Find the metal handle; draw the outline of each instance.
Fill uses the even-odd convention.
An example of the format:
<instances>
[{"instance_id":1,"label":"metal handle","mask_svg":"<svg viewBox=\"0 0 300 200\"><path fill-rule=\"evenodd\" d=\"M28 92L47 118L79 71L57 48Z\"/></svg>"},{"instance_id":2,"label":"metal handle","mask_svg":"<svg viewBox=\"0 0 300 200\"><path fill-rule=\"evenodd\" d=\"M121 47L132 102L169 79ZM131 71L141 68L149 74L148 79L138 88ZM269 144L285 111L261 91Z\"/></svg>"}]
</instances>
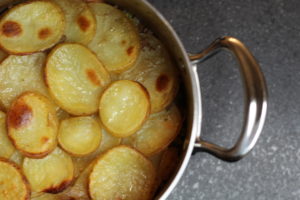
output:
<instances>
[{"instance_id":1,"label":"metal handle","mask_svg":"<svg viewBox=\"0 0 300 200\"><path fill-rule=\"evenodd\" d=\"M216 40L206 49L200 53L190 56L190 60L194 63L199 63L216 54L221 49L229 49L236 57L239 63L240 71L243 81L245 96L245 102L244 113L245 111L243 126L239 139L233 147L229 149L224 148L212 143L205 141L198 137L195 146L199 148L200 151L204 151L210 153L223 160L228 161L236 161L240 159L250 152L255 145L260 135L265 121L267 109L267 90L265 80L258 64L253 56L247 48L238 40L232 37L225 37Z\"/></svg>"}]
</instances>

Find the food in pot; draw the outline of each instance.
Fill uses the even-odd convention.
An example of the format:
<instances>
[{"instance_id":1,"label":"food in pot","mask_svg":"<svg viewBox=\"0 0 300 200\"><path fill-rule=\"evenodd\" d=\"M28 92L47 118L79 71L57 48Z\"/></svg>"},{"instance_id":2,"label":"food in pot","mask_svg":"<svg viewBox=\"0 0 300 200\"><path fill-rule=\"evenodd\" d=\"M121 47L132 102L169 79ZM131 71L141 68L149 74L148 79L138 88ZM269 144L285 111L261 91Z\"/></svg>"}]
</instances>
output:
<instances>
[{"instance_id":1,"label":"food in pot","mask_svg":"<svg viewBox=\"0 0 300 200\"><path fill-rule=\"evenodd\" d=\"M167 180L176 165L178 154L177 147L180 139L176 140L182 125L183 117L175 99L179 86L178 72L167 50L159 39L137 19L127 12L113 5L79 0L34 0L15 5L7 9L0 20L0 115L0 181L4 185L0 189L0 200L17 200L92 200L116 199L121 200L152 199L160 184ZM163 175L166 169L168 175Z\"/></svg>"}]
</instances>

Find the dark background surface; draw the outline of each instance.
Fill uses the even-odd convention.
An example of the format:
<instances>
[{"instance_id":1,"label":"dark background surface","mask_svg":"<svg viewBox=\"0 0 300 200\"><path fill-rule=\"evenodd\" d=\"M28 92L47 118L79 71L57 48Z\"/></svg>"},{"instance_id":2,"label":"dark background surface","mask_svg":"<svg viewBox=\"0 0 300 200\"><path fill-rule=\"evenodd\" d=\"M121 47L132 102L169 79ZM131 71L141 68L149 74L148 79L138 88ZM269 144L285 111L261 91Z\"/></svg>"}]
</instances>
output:
<instances>
[{"instance_id":1,"label":"dark background surface","mask_svg":"<svg viewBox=\"0 0 300 200\"><path fill-rule=\"evenodd\" d=\"M259 62L268 84L269 96L268 113L266 123L260 138L254 150L244 159L236 163L227 163L219 160L205 153L199 153L193 156L181 180L169 198L173 200L225 200L229 199L240 200L281 200L287 200L300 199L300 46L300 0L294 0L192 0L149 0L167 19L177 32L188 52L196 52L201 50L219 36L229 35L236 37L245 43ZM203 117L202 138L211 141L226 147L230 147L238 137L242 122L243 110L243 93L236 62L231 54L223 52L199 66L199 72L203 103Z\"/></svg>"}]
</instances>

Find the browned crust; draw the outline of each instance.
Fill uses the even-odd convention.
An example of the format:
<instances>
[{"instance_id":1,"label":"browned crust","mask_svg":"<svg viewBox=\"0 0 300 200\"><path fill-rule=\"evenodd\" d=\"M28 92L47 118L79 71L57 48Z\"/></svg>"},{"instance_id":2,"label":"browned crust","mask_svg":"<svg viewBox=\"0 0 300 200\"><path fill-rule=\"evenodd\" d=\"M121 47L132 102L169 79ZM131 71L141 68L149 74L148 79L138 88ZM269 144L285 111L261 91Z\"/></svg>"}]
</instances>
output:
<instances>
[{"instance_id":1,"label":"browned crust","mask_svg":"<svg viewBox=\"0 0 300 200\"><path fill-rule=\"evenodd\" d=\"M53 93L49 83L48 76L48 62L49 60L56 51L58 49L62 46L70 44L74 44L79 45L83 47L93 54L99 63L99 65L103 66L105 68L101 61L100 61L95 53L85 46L81 44L73 42L64 42L66 43L61 43L55 46L48 55L45 62L44 73L44 79L46 84L48 88L49 93L52 99L59 107L73 116L87 116L95 114L99 111L98 110L97 108L95 111L87 113L74 113L67 108L63 105L60 102L55 96ZM108 72L109 76L111 75Z\"/></svg>"},{"instance_id":2,"label":"browned crust","mask_svg":"<svg viewBox=\"0 0 300 200\"><path fill-rule=\"evenodd\" d=\"M91 22L84 16L79 16L77 20L77 24L82 31L85 32L91 27Z\"/></svg>"},{"instance_id":3,"label":"browned crust","mask_svg":"<svg viewBox=\"0 0 300 200\"><path fill-rule=\"evenodd\" d=\"M101 86L100 80L99 79L96 73L93 69L87 69L86 72L88 78L93 84L97 86Z\"/></svg>"},{"instance_id":4,"label":"browned crust","mask_svg":"<svg viewBox=\"0 0 300 200\"><path fill-rule=\"evenodd\" d=\"M12 21L7 21L2 25L2 29L1 29L3 34L7 37L15 37L21 34L22 33L22 29L21 25L16 22Z\"/></svg>"},{"instance_id":5,"label":"browned crust","mask_svg":"<svg viewBox=\"0 0 300 200\"><path fill-rule=\"evenodd\" d=\"M105 129L109 133L116 137L121 138L128 137L133 134L142 127L142 126L146 121L148 118L150 114L151 109L150 96L148 90L140 83L136 81L128 80L118 80L109 84L107 88L103 91L101 97L100 96L99 107L99 117L101 121L101 123ZM125 135L127 136L123 136L119 134L114 132L107 127L102 121L100 111L102 110L100 109L102 98L107 91L112 85L118 83L116 82L126 81L131 82L137 85L142 90L146 97L148 104L147 112L143 120L138 127L127 134Z\"/></svg>"},{"instance_id":6,"label":"browned crust","mask_svg":"<svg viewBox=\"0 0 300 200\"><path fill-rule=\"evenodd\" d=\"M39 39L44 40L46 39L51 35L52 31L50 28L45 27L45 28L40 29L40 32L39 30L38 35Z\"/></svg>"},{"instance_id":7,"label":"browned crust","mask_svg":"<svg viewBox=\"0 0 300 200\"><path fill-rule=\"evenodd\" d=\"M161 74L156 80L156 85L155 83L156 89L159 93L160 92L164 91L168 86L170 81L168 76L165 74Z\"/></svg>"},{"instance_id":8,"label":"browned crust","mask_svg":"<svg viewBox=\"0 0 300 200\"><path fill-rule=\"evenodd\" d=\"M126 148L134 151L143 159L148 163L151 169L151 173L155 176L151 177L153 178L153 182L151 188L152 188L151 191L149 194L149 200L151 195L152 196L154 194L150 193L154 191L153 190L157 173L153 164L145 155L136 149L131 147L127 145L119 145L114 147L110 149L109 149L103 153L97 158L94 160L93 167L91 171L88 176L88 194L91 199L92 199L92 197L90 189L91 177L90 177L94 170L95 165L106 155L110 152L113 151L118 148Z\"/></svg>"},{"instance_id":9,"label":"browned crust","mask_svg":"<svg viewBox=\"0 0 300 200\"><path fill-rule=\"evenodd\" d=\"M1 158L0 156L0 162L3 162L8 164L13 167L18 171L25 186L26 192L26 193L23 199L20 200L30 200L31 194L31 190L30 185L26 177L23 173L21 169L18 165L13 162L8 160L9 159Z\"/></svg>"},{"instance_id":10,"label":"browned crust","mask_svg":"<svg viewBox=\"0 0 300 200\"><path fill-rule=\"evenodd\" d=\"M15 128L13 129L18 129L22 127L26 126L29 124L33 117L33 113L31 107L30 107L25 103L23 99L20 98L13 102L13 103L8 113L7 119L7 123L8 127Z\"/></svg>"},{"instance_id":11,"label":"browned crust","mask_svg":"<svg viewBox=\"0 0 300 200\"><path fill-rule=\"evenodd\" d=\"M43 192L49 193L56 194L63 191L64 190L73 182L73 179L69 180L65 180L59 184L55 186L52 186L43 190Z\"/></svg>"},{"instance_id":12,"label":"browned crust","mask_svg":"<svg viewBox=\"0 0 300 200\"><path fill-rule=\"evenodd\" d=\"M53 147L48 149L48 151L42 152L31 152L25 151L17 145L17 144L14 137L13 137L11 132L12 130L11 128L15 129L15 127L12 127L10 123L11 110L12 109L8 110L6 123L7 129L7 133L8 137L16 149L20 151L20 153L27 157L32 158L42 158L46 156L52 152L56 147L58 142L54 143ZM25 92L18 96L13 102L11 108L21 99L21 101L23 97L28 95L35 96L40 99L43 98L48 100L45 96L39 93L35 92L27 91L29 92ZM42 101L44 101L43 99Z\"/></svg>"},{"instance_id":13,"label":"browned crust","mask_svg":"<svg viewBox=\"0 0 300 200\"><path fill-rule=\"evenodd\" d=\"M62 17L62 20L65 25L65 19L63 10L56 4L49 0L30 0L18 4L9 9L1 18L0 20L4 19L8 14L10 12L18 8L19 7L36 2L46 2L50 3L56 7L57 7ZM1 39L0 42L0 48L2 48L2 49L10 54L23 56L25 55L29 55L35 53L46 51L56 45L59 41L48 47L44 49L39 50L30 52L17 52L10 50L6 48L1 44ZM64 29L62 32L62 36L63 38Z\"/></svg>"}]
</instances>

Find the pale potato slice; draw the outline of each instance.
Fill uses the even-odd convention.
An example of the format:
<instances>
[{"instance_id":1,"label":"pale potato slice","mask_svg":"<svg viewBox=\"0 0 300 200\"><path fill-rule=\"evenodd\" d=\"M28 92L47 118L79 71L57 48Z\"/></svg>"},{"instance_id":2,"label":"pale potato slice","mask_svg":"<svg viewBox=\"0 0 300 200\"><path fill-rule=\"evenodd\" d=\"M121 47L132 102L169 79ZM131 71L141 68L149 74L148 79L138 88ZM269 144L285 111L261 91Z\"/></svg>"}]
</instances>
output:
<instances>
[{"instance_id":1,"label":"pale potato slice","mask_svg":"<svg viewBox=\"0 0 300 200\"><path fill-rule=\"evenodd\" d=\"M25 158L23 164L23 169L24 173L28 180L31 186L32 192L36 192L58 193L62 191L70 185L73 179L74 168L73 164L72 159L69 155L57 147L52 153L41 159Z\"/></svg>"},{"instance_id":2,"label":"pale potato slice","mask_svg":"<svg viewBox=\"0 0 300 200\"><path fill-rule=\"evenodd\" d=\"M66 22L65 34L67 43L68 42L75 42L83 44L87 44L92 40L95 35L96 29L96 20L94 16L89 8L86 3L85 3L81 0L52 0L60 6L64 13L65 14Z\"/></svg>"},{"instance_id":3,"label":"pale potato slice","mask_svg":"<svg viewBox=\"0 0 300 200\"><path fill-rule=\"evenodd\" d=\"M137 131L142 125L146 120L149 114L150 108L149 96L147 90L140 84L136 82L127 80L120 80L112 83L103 93L100 100L99 111L100 118L103 124L108 131L116 137L127 137L131 135Z\"/></svg>"},{"instance_id":4,"label":"pale potato slice","mask_svg":"<svg viewBox=\"0 0 300 200\"><path fill-rule=\"evenodd\" d=\"M135 62L139 53L140 49L140 41L137 29L127 17L126 15L119 10L107 4L101 3L90 3L89 5L95 16L97 21L96 35L89 45L89 48L93 50L101 61L110 72L115 72L119 73L130 68Z\"/></svg>"},{"instance_id":5,"label":"pale potato slice","mask_svg":"<svg viewBox=\"0 0 300 200\"><path fill-rule=\"evenodd\" d=\"M76 172L77 174L82 172L88 165L100 155L107 150L119 145L121 142L121 138L114 137L114 136L108 133L105 129L101 129L102 135L101 143L98 147L96 151L86 156L82 157L75 157L73 160L76 170Z\"/></svg>"},{"instance_id":6,"label":"pale potato slice","mask_svg":"<svg viewBox=\"0 0 300 200\"><path fill-rule=\"evenodd\" d=\"M173 104L168 108L159 113L152 114L139 131L135 134L131 136L127 140L127 144L129 144L144 154L148 156L152 155L162 150L166 147L175 139L179 132L181 127L182 122L182 118L180 112L177 107L177 106Z\"/></svg>"},{"instance_id":7,"label":"pale potato slice","mask_svg":"<svg viewBox=\"0 0 300 200\"><path fill-rule=\"evenodd\" d=\"M30 1L20 4L19 4L9 10L2 18L0 22L0 44L4 49L12 54L29 54L35 52L42 51L51 47L57 43L61 38L64 32L65 25L65 21L63 13L61 9L56 4L49 1Z\"/></svg>"},{"instance_id":8,"label":"pale potato slice","mask_svg":"<svg viewBox=\"0 0 300 200\"><path fill-rule=\"evenodd\" d=\"M37 53L32 55L24 56L19 56L11 55L4 60L0 65L0 99L7 110L10 106L12 101L18 96L27 91L35 91L47 96L48 96L48 91L43 79L43 68L46 57L44 53Z\"/></svg>"},{"instance_id":9,"label":"pale potato slice","mask_svg":"<svg viewBox=\"0 0 300 200\"><path fill-rule=\"evenodd\" d=\"M62 200L61 198L54 194L43 193L38 196L30 198L32 199L30 200Z\"/></svg>"},{"instance_id":10,"label":"pale potato slice","mask_svg":"<svg viewBox=\"0 0 300 200\"><path fill-rule=\"evenodd\" d=\"M5 159L1 158L0 159L0 181L1 185L0 190L0 199L3 200L29 200L30 198L30 188L28 183L25 177L22 173L20 169L13 163Z\"/></svg>"},{"instance_id":11,"label":"pale potato slice","mask_svg":"<svg viewBox=\"0 0 300 200\"><path fill-rule=\"evenodd\" d=\"M6 114L4 112L0 111L0 157L7 158L7 159L11 157L15 151L15 149L13 145L9 139L7 134L6 125Z\"/></svg>"},{"instance_id":12,"label":"pale potato slice","mask_svg":"<svg viewBox=\"0 0 300 200\"><path fill-rule=\"evenodd\" d=\"M74 115L88 115L97 112L99 100L101 94L104 87L110 83L110 76L104 67L95 55L87 48L79 44L64 43L58 46L52 51L48 57L45 70L46 81L50 92L56 102L61 108Z\"/></svg>"},{"instance_id":13,"label":"pale potato slice","mask_svg":"<svg viewBox=\"0 0 300 200\"><path fill-rule=\"evenodd\" d=\"M145 158L142 154L135 150L127 146L119 146L110 150L103 155L97 160L89 177L89 192L91 197L96 200L105 199L139 200L147 200L151 199L153 190L153 186L155 179L155 170L151 162Z\"/></svg>"},{"instance_id":14,"label":"pale potato slice","mask_svg":"<svg viewBox=\"0 0 300 200\"><path fill-rule=\"evenodd\" d=\"M83 117L79 117L69 118L62 121L59 128L58 137L58 141L61 147L66 151L75 156L82 156L87 155L93 152L97 149L100 144L102 135L100 127L98 123L93 117L89 116L85 116Z\"/></svg>"},{"instance_id":15,"label":"pale potato slice","mask_svg":"<svg viewBox=\"0 0 300 200\"><path fill-rule=\"evenodd\" d=\"M137 81L147 88L150 95L151 105L151 113L155 113L161 111L171 103L176 95L179 85L178 74L176 66L174 65L170 56L162 43L158 40L151 34L141 34L142 42L142 49L138 59L136 63L132 69L121 74L119 79L125 79Z\"/></svg>"},{"instance_id":16,"label":"pale potato slice","mask_svg":"<svg viewBox=\"0 0 300 200\"><path fill-rule=\"evenodd\" d=\"M12 141L15 147L23 154L28 157L36 158L40 158L45 156L55 149L57 142L56 138L57 138L58 121L56 115L54 105L44 96L38 93L30 92L24 93L15 100L7 114L7 123L8 135Z\"/></svg>"}]
</instances>

